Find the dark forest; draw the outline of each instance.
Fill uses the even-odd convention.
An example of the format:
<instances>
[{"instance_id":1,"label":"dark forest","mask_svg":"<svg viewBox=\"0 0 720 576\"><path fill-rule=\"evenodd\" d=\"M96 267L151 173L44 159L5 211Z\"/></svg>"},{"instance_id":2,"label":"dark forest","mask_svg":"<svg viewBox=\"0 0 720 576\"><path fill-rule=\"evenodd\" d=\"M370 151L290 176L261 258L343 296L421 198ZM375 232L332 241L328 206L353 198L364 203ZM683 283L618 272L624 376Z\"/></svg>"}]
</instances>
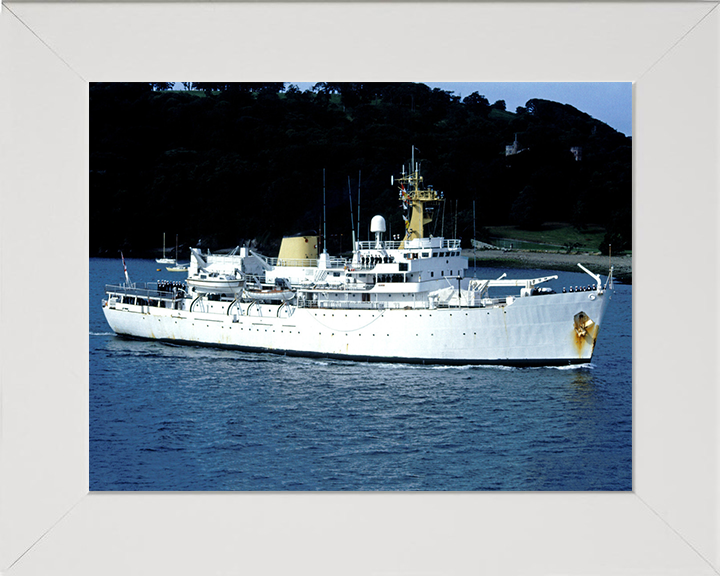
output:
<instances>
[{"instance_id":1,"label":"dark forest","mask_svg":"<svg viewBox=\"0 0 720 576\"><path fill-rule=\"evenodd\" d=\"M606 236L597 250L630 250L632 234L632 139L571 106L534 98L514 111L507 111L503 100L491 103L478 92L464 98L414 83L320 83L305 92L284 83L185 84L188 90L171 90L168 84L132 83L93 83L90 87L90 256L156 255L165 232L171 249L178 235L181 247L196 246L217 250L251 242L272 257L282 236L322 229L324 170L328 250L335 253L351 250L351 197L355 221L360 199L360 237L367 240L370 217L381 213L395 232L403 228L397 193L390 180L409 164L412 145L426 185L445 192L444 212L436 218L434 235L459 236L467 248L475 228L477 239L486 240L487 226L509 224L532 230L551 222L565 222L581 230L591 225L603 227ZM510 155L505 150L516 143Z\"/></svg>"}]
</instances>

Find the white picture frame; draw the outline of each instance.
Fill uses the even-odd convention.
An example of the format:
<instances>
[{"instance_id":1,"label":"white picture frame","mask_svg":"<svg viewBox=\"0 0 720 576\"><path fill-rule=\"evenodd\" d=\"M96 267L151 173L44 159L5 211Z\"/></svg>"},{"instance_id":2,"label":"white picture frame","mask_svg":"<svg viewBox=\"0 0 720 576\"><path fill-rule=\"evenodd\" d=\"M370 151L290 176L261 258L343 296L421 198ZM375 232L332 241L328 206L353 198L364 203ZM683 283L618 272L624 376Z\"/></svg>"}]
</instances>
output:
<instances>
[{"instance_id":1,"label":"white picture frame","mask_svg":"<svg viewBox=\"0 0 720 576\"><path fill-rule=\"evenodd\" d=\"M215 3L43 3L3 2L0 18L0 404L2 423L0 466L0 572L13 576L43 574L325 574L329 575L572 574L720 574L720 461L715 287L718 253L720 13L717 2L611 3ZM254 81L634 81L633 493L88 493L88 84L92 81L203 81L244 78Z\"/></svg>"}]
</instances>

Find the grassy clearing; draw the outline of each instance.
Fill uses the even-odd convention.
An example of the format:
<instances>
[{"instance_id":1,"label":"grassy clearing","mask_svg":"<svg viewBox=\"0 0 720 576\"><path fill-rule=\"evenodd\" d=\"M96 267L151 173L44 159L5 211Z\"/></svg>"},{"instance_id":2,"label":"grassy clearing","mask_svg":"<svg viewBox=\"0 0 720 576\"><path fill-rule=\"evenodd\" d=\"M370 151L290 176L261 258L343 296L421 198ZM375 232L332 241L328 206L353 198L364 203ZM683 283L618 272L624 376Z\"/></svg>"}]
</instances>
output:
<instances>
[{"instance_id":1,"label":"grassy clearing","mask_svg":"<svg viewBox=\"0 0 720 576\"><path fill-rule=\"evenodd\" d=\"M565 223L546 223L538 230L526 230L520 229L515 226L490 226L486 227L491 237L518 242L517 248L545 250L567 251L568 246L576 244L575 250L594 252L599 251L599 247L605 235L605 229L599 226L591 226L580 232L572 226Z\"/></svg>"}]
</instances>

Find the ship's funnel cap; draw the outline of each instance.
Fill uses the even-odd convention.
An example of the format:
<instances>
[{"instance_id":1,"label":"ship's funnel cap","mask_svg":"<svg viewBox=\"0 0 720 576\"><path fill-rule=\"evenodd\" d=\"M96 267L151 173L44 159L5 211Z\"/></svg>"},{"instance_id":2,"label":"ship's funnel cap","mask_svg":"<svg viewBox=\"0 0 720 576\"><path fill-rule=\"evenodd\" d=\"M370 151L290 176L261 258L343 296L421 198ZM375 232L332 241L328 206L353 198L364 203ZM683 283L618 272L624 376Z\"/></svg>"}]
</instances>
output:
<instances>
[{"instance_id":1,"label":"ship's funnel cap","mask_svg":"<svg viewBox=\"0 0 720 576\"><path fill-rule=\"evenodd\" d=\"M371 223L371 233L384 233L386 230L386 223L384 217L377 215L372 218Z\"/></svg>"}]
</instances>

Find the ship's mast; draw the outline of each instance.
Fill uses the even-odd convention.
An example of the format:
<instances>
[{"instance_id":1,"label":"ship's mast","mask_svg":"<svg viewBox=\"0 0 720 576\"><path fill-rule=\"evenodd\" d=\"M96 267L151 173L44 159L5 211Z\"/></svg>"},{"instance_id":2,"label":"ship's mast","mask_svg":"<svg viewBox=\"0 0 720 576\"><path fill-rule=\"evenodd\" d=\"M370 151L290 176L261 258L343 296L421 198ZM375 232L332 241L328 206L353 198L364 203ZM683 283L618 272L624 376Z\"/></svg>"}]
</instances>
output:
<instances>
[{"instance_id":1,"label":"ship's mast","mask_svg":"<svg viewBox=\"0 0 720 576\"><path fill-rule=\"evenodd\" d=\"M397 179L400 188L399 195L405 210L403 217L405 221L405 231L404 241L425 237L424 230L425 225L432 222L433 218L426 212L425 205L429 203L438 203L444 201L444 196L442 192L438 192L432 189L420 189L424 179L419 174L419 170L414 159L414 146L413 146L409 173L405 175L404 169L401 177Z\"/></svg>"},{"instance_id":2,"label":"ship's mast","mask_svg":"<svg viewBox=\"0 0 720 576\"><path fill-rule=\"evenodd\" d=\"M351 223L352 231L352 251L355 252L356 248L356 240L354 222L353 216L352 195L351 187L350 182L350 178L348 175L348 187L350 206Z\"/></svg>"},{"instance_id":3,"label":"ship's mast","mask_svg":"<svg viewBox=\"0 0 720 576\"><path fill-rule=\"evenodd\" d=\"M360 197L361 189L361 170L359 170L358 185L358 204L357 213L358 229L357 240L359 241L361 240L360 227L361 220L360 219L360 201L361 195Z\"/></svg>"},{"instance_id":4,"label":"ship's mast","mask_svg":"<svg viewBox=\"0 0 720 576\"><path fill-rule=\"evenodd\" d=\"M325 195L326 197L325 184L325 170L323 167L323 253L327 255L327 243L326 220L326 200Z\"/></svg>"}]
</instances>

